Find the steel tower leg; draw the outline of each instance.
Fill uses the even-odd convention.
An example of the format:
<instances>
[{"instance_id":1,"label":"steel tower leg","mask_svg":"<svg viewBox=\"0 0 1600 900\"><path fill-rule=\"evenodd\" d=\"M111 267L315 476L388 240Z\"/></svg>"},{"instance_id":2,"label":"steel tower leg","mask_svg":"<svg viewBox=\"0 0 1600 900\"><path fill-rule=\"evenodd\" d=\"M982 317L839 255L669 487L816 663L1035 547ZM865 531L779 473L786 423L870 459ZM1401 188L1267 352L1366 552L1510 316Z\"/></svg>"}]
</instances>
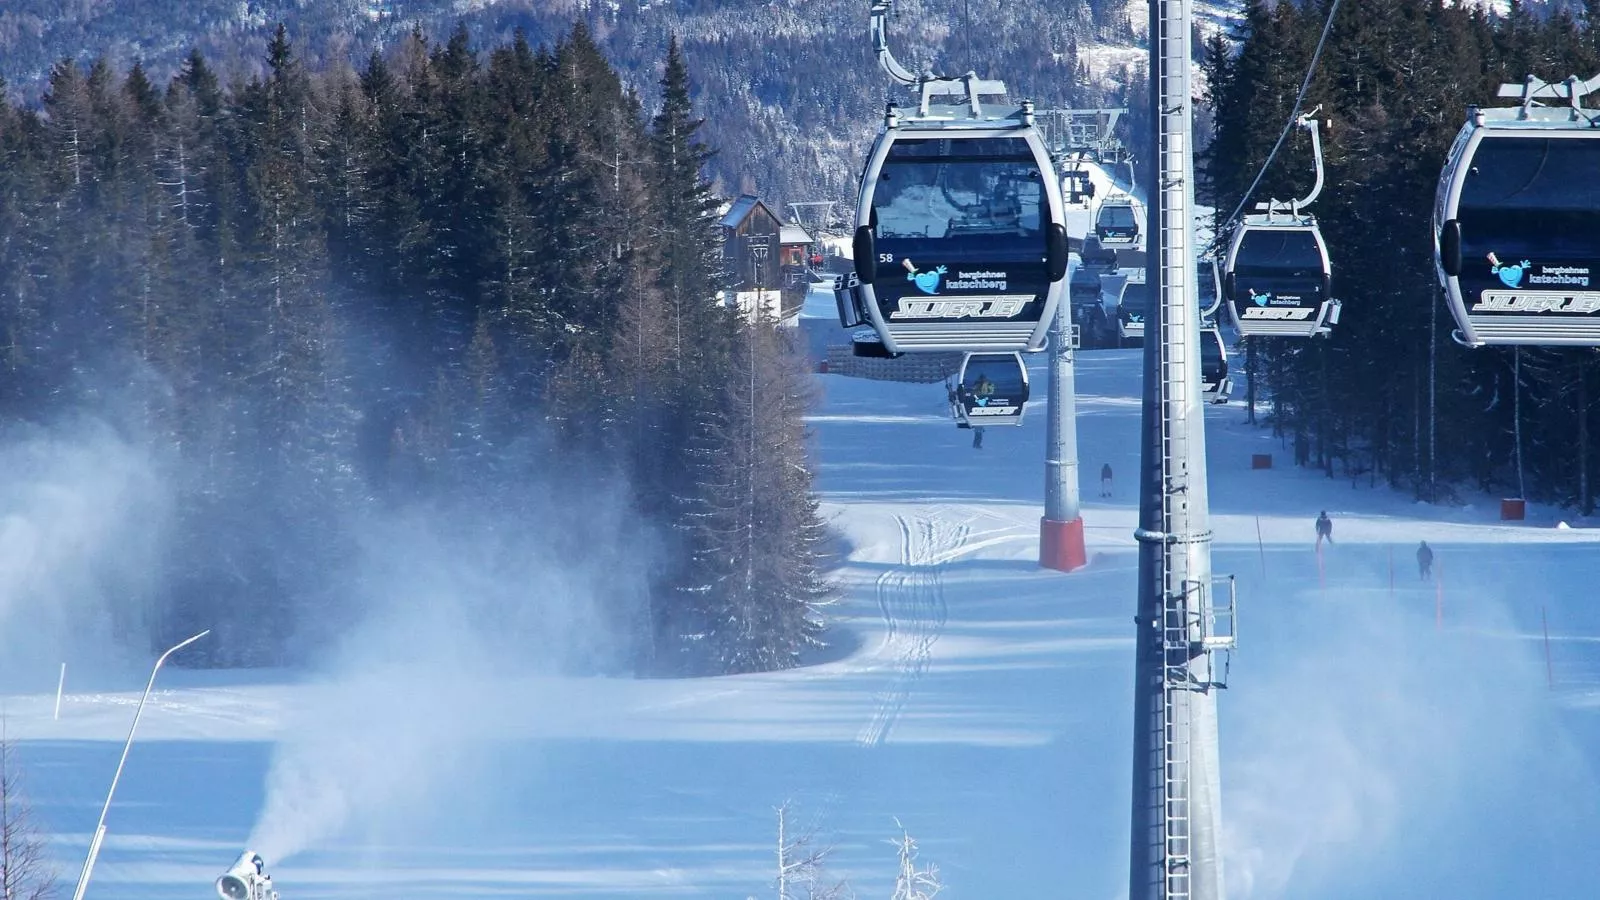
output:
<instances>
[{"instance_id":1,"label":"steel tower leg","mask_svg":"<svg viewBox=\"0 0 1600 900\"><path fill-rule=\"evenodd\" d=\"M1211 648L1211 570L1194 244L1190 90L1190 0L1152 0L1150 7L1151 120L1157 159L1144 169L1148 229L1148 280L1155 298L1144 350L1144 396L1141 429L1139 596L1137 610L1130 900L1222 900L1224 893L1218 843L1220 823L1215 685Z\"/></svg>"},{"instance_id":2,"label":"steel tower leg","mask_svg":"<svg viewBox=\"0 0 1600 900\"><path fill-rule=\"evenodd\" d=\"M1040 567L1067 572L1083 567L1087 562L1080 506L1075 406L1075 352L1070 303L1064 300L1057 308L1049 352L1050 374L1047 409L1045 506L1040 535ZM1069 284L1078 264L1078 257L1074 254L1070 259L1066 278Z\"/></svg>"}]
</instances>

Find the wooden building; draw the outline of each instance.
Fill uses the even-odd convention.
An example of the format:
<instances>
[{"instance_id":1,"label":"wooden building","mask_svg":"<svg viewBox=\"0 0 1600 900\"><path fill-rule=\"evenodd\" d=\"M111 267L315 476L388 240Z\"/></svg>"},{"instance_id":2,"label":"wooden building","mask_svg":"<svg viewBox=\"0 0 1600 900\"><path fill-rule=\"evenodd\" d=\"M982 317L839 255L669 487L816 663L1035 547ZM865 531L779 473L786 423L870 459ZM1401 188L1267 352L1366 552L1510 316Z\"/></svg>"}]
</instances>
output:
<instances>
[{"instance_id":1,"label":"wooden building","mask_svg":"<svg viewBox=\"0 0 1600 900\"><path fill-rule=\"evenodd\" d=\"M722 240L722 259L727 288L734 291L777 290L783 286L780 237L784 224L758 197L746 194L734 201L720 221Z\"/></svg>"},{"instance_id":2,"label":"wooden building","mask_svg":"<svg viewBox=\"0 0 1600 900\"><path fill-rule=\"evenodd\" d=\"M784 319L803 302L810 280L810 270L816 242L803 227L785 224L759 197L746 194L734 201L721 218L721 252L725 294L752 318Z\"/></svg>"}]
</instances>

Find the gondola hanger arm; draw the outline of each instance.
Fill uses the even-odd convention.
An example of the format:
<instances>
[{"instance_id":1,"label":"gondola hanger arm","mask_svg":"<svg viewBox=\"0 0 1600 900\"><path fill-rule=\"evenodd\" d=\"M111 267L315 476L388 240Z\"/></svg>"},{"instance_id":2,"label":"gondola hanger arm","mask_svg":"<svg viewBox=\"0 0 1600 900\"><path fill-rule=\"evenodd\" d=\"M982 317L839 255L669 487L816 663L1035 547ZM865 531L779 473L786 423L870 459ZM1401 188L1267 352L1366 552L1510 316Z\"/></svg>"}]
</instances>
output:
<instances>
[{"instance_id":1,"label":"gondola hanger arm","mask_svg":"<svg viewBox=\"0 0 1600 900\"><path fill-rule=\"evenodd\" d=\"M932 107L938 100L940 106L956 106L950 100L964 101L969 108L969 116L975 119L983 116L982 97L1002 97L1007 93L1004 81L979 78L973 71L959 76L943 75L931 72L923 75L914 73L895 58L889 46L887 35L888 18L893 8L894 0L868 0L872 43L881 67L893 80L902 85L916 88L919 93L918 113L921 118L932 116Z\"/></svg>"},{"instance_id":2,"label":"gondola hanger arm","mask_svg":"<svg viewBox=\"0 0 1600 900\"><path fill-rule=\"evenodd\" d=\"M1324 173L1323 158L1320 141L1320 129L1318 121L1315 117L1322 107L1318 105L1315 109L1299 117L1296 122L1308 131L1311 137L1315 170L1315 181L1309 193L1304 197L1294 202L1293 207L1296 216L1317 199L1324 185Z\"/></svg>"},{"instance_id":3,"label":"gondola hanger arm","mask_svg":"<svg viewBox=\"0 0 1600 900\"><path fill-rule=\"evenodd\" d=\"M888 45L887 32L887 19L893 7L893 0L869 0L871 31L874 50L878 58L880 65L889 76L902 85L911 86L918 85L923 79L903 66L893 55Z\"/></svg>"}]
</instances>

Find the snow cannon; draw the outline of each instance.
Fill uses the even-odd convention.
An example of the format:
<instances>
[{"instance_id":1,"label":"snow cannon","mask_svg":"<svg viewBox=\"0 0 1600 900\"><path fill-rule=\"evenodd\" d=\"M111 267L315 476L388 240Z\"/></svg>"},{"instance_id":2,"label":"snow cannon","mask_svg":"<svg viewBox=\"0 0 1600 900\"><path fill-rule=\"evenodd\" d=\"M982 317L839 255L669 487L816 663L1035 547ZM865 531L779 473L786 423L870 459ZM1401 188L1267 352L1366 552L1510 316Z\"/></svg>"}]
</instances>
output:
<instances>
[{"instance_id":1,"label":"snow cannon","mask_svg":"<svg viewBox=\"0 0 1600 900\"><path fill-rule=\"evenodd\" d=\"M278 895L272 886L271 878L264 871L264 861L260 855L247 849L226 872L216 880L216 889L221 900L278 900Z\"/></svg>"}]
</instances>

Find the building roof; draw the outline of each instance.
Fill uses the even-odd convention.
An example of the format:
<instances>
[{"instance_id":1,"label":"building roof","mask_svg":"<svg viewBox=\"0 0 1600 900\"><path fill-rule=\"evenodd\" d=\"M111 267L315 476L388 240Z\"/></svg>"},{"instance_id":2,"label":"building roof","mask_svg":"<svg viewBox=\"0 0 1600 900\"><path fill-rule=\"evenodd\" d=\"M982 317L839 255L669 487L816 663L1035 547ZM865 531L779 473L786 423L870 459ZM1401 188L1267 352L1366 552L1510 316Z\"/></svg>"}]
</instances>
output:
<instances>
[{"instance_id":1,"label":"building roof","mask_svg":"<svg viewBox=\"0 0 1600 900\"><path fill-rule=\"evenodd\" d=\"M779 241L780 245L810 244L814 240L804 228L798 225L787 225L781 225Z\"/></svg>"},{"instance_id":2,"label":"building roof","mask_svg":"<svg viewBox=\"0 0 1600 900\"><path fill-rule=\"evenodd\" d=\"M759 205L764 206L756 196L745 194L735 200L720 220L720 225L724 227L736 227Z\"/></svg>"}]
</instances>

